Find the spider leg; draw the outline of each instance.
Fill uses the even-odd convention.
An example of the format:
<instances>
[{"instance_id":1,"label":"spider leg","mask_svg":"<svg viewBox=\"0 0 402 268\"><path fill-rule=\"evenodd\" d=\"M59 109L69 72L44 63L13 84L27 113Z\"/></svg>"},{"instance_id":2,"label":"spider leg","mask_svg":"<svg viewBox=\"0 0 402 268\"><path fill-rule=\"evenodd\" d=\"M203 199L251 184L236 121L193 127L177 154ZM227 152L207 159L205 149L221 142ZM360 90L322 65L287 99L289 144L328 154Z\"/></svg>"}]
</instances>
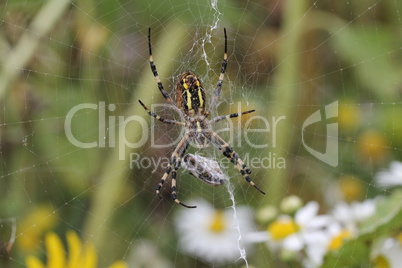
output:
<instances>
[{"instance_id":1,"label":"spider leg","mask_svg":"<svg viewBox=\"0 0 402 268\"><path fill-rule=\"evenodd\" d=\"M176 148L172 154L171 157L171 159L162 178L158 184L156 188L156 193L158 196L158 197L162 198L160 192L161 189L164 183L169 175L171 171L172 167L175 163L178 155L184 154L184 152L185 152L189 142L188 139L189 138L188 135L185 135L180 141L176 147Z\"/></svg>"},{"instance_id":2,"label":"spider leg","mask_svg":"<svg viewBox=\"0 0 402 268\"><path fill-rule=\"evenodd\" d=\"M149 54L150 54L149 58L151 70L154 76L157 83L159 89L165 99L169 104L173 104L172 100L166 91L165 91L159 76L155 65L153 59L152 53L151 38L151 28L149 28L148 34L148 38Z\"/></svg>"},{"instance_id":3,"label":"spider leg","mask_svg":"<svg viewBox=\"0 0 402 268\"><path fill-rule=\"evenodd\" d=\"M186 134L178 144L176 148L172 154L170 162L167 168L165 173L162 178L158 184L156 188L156 193L161 199L161 196L160 191L163 185L170 173L171 171L172 173L172 184L171 191L172 189L171 195L172 199L177 203L185 207L190 208L196 208L196 206L189 206L181 202L177 197L176 176L178 168L181 166L181 160L186 151L189 144L189 136L187 135ZM172 168L173 166L173 170L172 172Z\"/></svg>"},{"instance_id":4,"label":"spider leg","mask_svg":"<svg viewBox=\"0 0 402 268\"><path fill-rule=\"evenodd\" d=\"M215 106L217 102L221 91L222 85L227 66L227 41L226 28L224 28L224 35L225 41L224 52L224 56L223 61L221 67L221 71L217 85L211 104L207 113L208 114Z\"/></svg>"},{"instance_id":5,"label":"spider leg","mask_svg":"<svg viewBox=\"0 0 402 268\"><path fill-rule=\"evenodd\" d=\"M223 154L226 157L234 164L237 169L248 183L255 188L260 192L265 195L265 192L264 192L260 189L255 184L247 174L251 174L251 171L241 159L235 151L231 148L229 144L224 141L219 135L212 131L208 131L212 142Z\"/></svg>"},{"instance_id":6,"label":"spider leg","mask_svg":"<svg viewBox=\"0 0 402 268\"><path fill-rule=\"evenodd\" d=\"M248 110L250 111L246 111L239 114L240 113L235 113L223 116L219 116L214 118L210 120L210 123L213 123L218 122L225 119L230 118L241 117L243 115L254 112L256 110Z\"/></svg>"},{"instance_id":7,"label":"spider leg","mask_svg":"<svg viewBox=\"0 0 402 268\"><path fill-rule=\"evenodd\" d=\"M185 123L181 122L178 122L174 120L165 119L161 117L155 113L151 111L139 100L139 102L142 106L149 114L149 115L162 122L162 123L173 124L184 126L185 126Z\"/></svg>"},{"instance_id":8,"label":"spider leg","mask_svg":"<svg viewBox=\"0 0 402 268\"><path fill-rule=\"evenodd\" d=\"M169 175L171 171L171 163L169 163L163 176L158 184L156 188L156 193L159 198L163 198L162 197L160 193L160 191L164 183Z\"/></svg>"}]
</instances>

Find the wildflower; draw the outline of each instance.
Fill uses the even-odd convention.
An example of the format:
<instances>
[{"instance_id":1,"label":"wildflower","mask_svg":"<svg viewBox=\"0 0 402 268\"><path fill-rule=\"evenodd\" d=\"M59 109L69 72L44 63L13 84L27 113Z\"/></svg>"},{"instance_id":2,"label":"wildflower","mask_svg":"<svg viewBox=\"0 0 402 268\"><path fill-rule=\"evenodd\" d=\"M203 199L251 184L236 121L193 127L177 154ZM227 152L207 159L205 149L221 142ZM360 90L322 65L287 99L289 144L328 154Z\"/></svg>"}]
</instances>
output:
<instances>
[{"instance_id":1,"label":"wildflower","mask_svg":"<svg viewBox=\"0 0 402 268\"><path fill-rule=\"evenodd\" d=\"M292 214L297 211L297 210L303 206L303 202L302 201L298 196L292 195L283 199L280 205L280 208L282 212L288 214Z\"/></svg>"},{"instance_id":2,"label":"wildflower","mask_svg":"<svg viewBox=\"0 0 402 268\"><path fill-rule=\"evenodd\" d=\"M319 207L317 202L312 201L299 209L295 214L294 218L285 215L280 217L269 225L268 232L271 239L269 242L276 244L280 243L282 247L288 250L300 251L305 245L305 241L308 240L308 236L313 234L317 231L321 230L328 223L329 219L327 216L318 216L317 214Z\"/></svg>"},{"instance_id":3,"label":"wildflower","mask_svg":"<svg viewBox=\"0 0 402 268\"><path fill-rule=\"evenodd\" d=\"M344 245L345 241L349 240L358 236L358 228L361 223L366 219L375 213L376 207L376 200L369 199L362 202L354 202L349 204L342 202L335 206L332 212L332 216L334 220L331 224L327 226L327 233L329 237L329 240L326 246L328 251L337 251Z\"/></svg>"},{"instance_id":4,"label":"wildflower","mask_svg":"<svg viewBox=\"0 0 402 268\"><path fill-rule=\"evenodd\" d=\"M327 245L328 245L330 238L329 234L326 227L311 233L305 237L305 249L304 249L306 257L302 259L303 266L309 268L313 268L320 267L323 263L325 254L327 253L328 249Z\"/></svg>"},{"instance_id":5,"label":"wildflower","mask_svg":"<svg viewBox=\"0 0 402 268\"><path fill-rule=\"evenodd\" d=\"M50 207L42 206L38 206L31 211L22 221L17 229L19 232L19 236L17 240L17 244L20 249L25 252L30 252L34 251L39 244L42 237L44 233L52 228L56 225L56 216L53 211Z\"/></svg>"},{"instance_id":6,"label":"wildflower","mask_svg":"<svg viewBox=\"0 0 402 268\"><path fill-rule=\"evenodd\" d=\"M357 145L358 153L363 160L367 160L374 161L374 163L378 163L380 160L384 159L388 152L388 147L386 138L383 133L376 130L366 130L358 136L357 141Z\"/></svg>"},{"instance_id":7,"label":"wildflower","mask_svg":"<svg viewBox=\"0 0 402 268\"><path fill-rule=\"evenodd\" d=\"M269 224L266 232L256 232L248 235L247 238L250 242L267 242L268 246L271 250L278 250L282 252L287 252L286 256L291 256L290 251L295 253L304 251L307 256L306 262L309 261L309 265L306 264L306 267L315 267L322 263L323 256L325 255L326 250L325 246L328 242L328 236L325 232L325 227L331 223L331 217L324 215L317 215L319 207L317 202L312 201L306 204L305 206L298 209L293 217L283 214ZM293 254L294 257L298 256L297 254Z\"/></svg>"},{"instance_id":8,"label":"wildflower","mask_svg":"<svg viewBox=\"0 0 402 268\"><path fill-rule=\"evenodd\" d=\"M402 185L402 163L400 162L394 161L390 163L389 170L384 170L380 172L377 173L375 177L376 182L379 187L388 188L395 186L399 186Z\"/></svg>"},{"instance_id":9,"label":"wildflower","mask_svg":"<svg viewBox=\"0 0 402 268\"><path fill-rule=\"evenodd\" d=\"M43 264L36 256L29 255L26 260L26 264L28 268L43 268L47 267L52 268L93 268L97 267L97 255L94 247L92 243L88 243L83 247L77 233L70 231L66 234L69 256L66 257L64 247L60 238L55 233L51 232L46 235L45 240L47 255L47 265ZM124 262L120 261L112 264L109 268L127 268L127 266Z\"/></svg>"},{"instance_id":10,"label":"wildflower","mask_svg":"<svg viewBox=\"0 0 402 268\"><path fill-rule=\"evenodd\" d=\"M328 251L336 251L340 249L343 246L344 242L356 236L356 229L350 230L342 226L339 222L335 221L328 226L326 230L329 237L327 244L325 246Z\"/></svg>"},{"instance_id":11,"label":"wildflower","mask_svg":"<svg viewBox=\"0 0 402 268\"><path fill-rule=\"evenodd\" d=\"M267 205L257 210L256 215L256 219L261 223L266 223L272 220L278 216L279 212L278 210L275 206L271 205Z\"/></svg>"},{"instance_id":12,"label":"wildflower","mask_svg":"<svg viewBox=\"0 0 402 268\"><path fill-rule=\"evenodd\" d=\"M340 102L338 113L338 120L341 128L344 129L350 133L351 132L356 129L359 122L360 113L359 108L357 104L349 100L342 100L344 101Z\"/></svg>"},{"instance_id":13,"label":"wildflower","mask_svg":"<svg viewBox=\"0 0 402 268\"><path fill-rule=\"evenodd\" d=\"M347 202L347 203L359 201L364 199L366 191L365 185L362 180L358 177L350 175L343 175L336 179L331 179L330 183L326 184L324 189L325 191L323 196L326 204L330 207L339 202Z\"/></svg>"},{"instance_id":14,"label":"wildflower","mask_svg":"<svg viewBox=\"0 0 402 268\"><path fill-rule=\"evenodd\" d=\"M341 177L340 177L338 182L340 191L342 195L342 199L348 202L352 202L354 201L361 200L364 195L365 190L364 185L364 183L359 178L349 175L345 175Z\"/></svg>"},{"instance_id":15,"label":"wildflower","mask_svg":"<svg viewBox=\"0 0 402 268\"><path fill-rule=\"evenodd\" d=\"M368 199L362 202L353 202L349 204L342 202L336 205L333 210L332 215L336 221L340 223L345 229L352 233L356 232L359 224L366 219L375 213L376 207L376 200L372 199Z\"/></svg>"},{"instance_id":16,"label":"wildflower","mask_svg":"<svg viewBox=\"0 0 402 268\"><path fill-rule=\"evenodd\" d=\"M401 242L399 238L384 238L377 241L374 245L371 254L371 259L374 267L381 268L396 268L401 266L402 260L402 246Z\"/></svg>"},{"instance_id":17,"label":"wildflower","mask_svg":"<svg viewBox=\"0 0 402 268\"><path fill-rule=\"evenodd\" d=\"M243 243L243 235L251 231L252 227L252 218L246 207L236 208L236 217L234 217L234 211L232 208L224 210L217 210L208 203L202 200L198 200L197 210L181 210L176 219L176 225L179 238L180 248L185 252L210 263L222 263L226 261L233 261L241 257L241 249L248 245Z\"/></svg>"}]
</instances>

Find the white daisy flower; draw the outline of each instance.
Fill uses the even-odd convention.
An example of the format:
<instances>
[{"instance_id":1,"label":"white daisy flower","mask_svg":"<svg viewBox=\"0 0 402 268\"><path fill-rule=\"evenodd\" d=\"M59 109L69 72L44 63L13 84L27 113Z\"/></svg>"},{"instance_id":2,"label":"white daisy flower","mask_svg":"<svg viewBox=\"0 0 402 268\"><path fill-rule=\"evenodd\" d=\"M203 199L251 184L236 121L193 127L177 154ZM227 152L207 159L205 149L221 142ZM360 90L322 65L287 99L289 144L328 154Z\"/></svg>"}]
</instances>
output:
<instances>
[{"instance_id":1,"label":"white daisy flower","mask_svg":"<svg viewBox=\"0 0 402 268\"><path fill-rule=\"evenodd\" d=\"M327 230L323 228L323 229L311 233L305 237L305 243L306 245L304 250L307 257L302 259L303 267L310 268L315 268L320 267L323 263L324 257L328 250L327 246L331 238Z\"/></svg>"},{"instance_id":2,"label":"white daisy flower","mask_svg":"<svg viewBox=\"0 0 402 268\"><path fill-rule=\"evenodd\" d=\"M179 236L179 244L182 251L201 259L209 263L217 263L232 262L244 256L249 244L244 243L243 236L253 230L253 223L251 214L247 207L236 207L236 217L234 217L234 211L232 207L225 210L217 210L204 200L196 200L197 205L197 209L189 209L181 210L175 219L177 231Z\"/></svg>"},{"instance_id":3,"label":"white daisy flower","mask_svg":"<svg viewBox=\"0 0 402 268\"><path fill-rule=\"evenodd\" d=\"M351 230L344 227L338 222L335 221L330 225L327 228L327 233L329 237L328 241L325 247L327 251L336 251L338 250L343 246L344 242L356 236L356 229Z\"/></svg>"},{"instance_id":4,"label":"white daisy flower","mask_svg":"<svg viewBox=\"0 0 402 268\"><path fill-rule=\"evenodd\" d=\"M402 163L400 162L394 161L390 163L389 170L384 170L377 173L375 177L376 182L379 187L388 188L396 186L401 186L402 184Z\"/></svg>"},{"instance_id":5,"label":"white daisy flower","mask_svg":"<svg viewBox=\"0 0 402 268\"><path fill-rule=\"evenodd\" d=\"M329 251L334 251L338 250L343 246L344 242L357 236L358 234L358 228L362 221L363 221L375 213L376 207L376 200L369 200L371 199L360 202L354 202L350 204L342 202L335 206L331 215L329 215L330 220L321 230L307 236L308 242L306 240L306 249L308 259L304 261L304 267L318 267L322 264L325 254Z\"/></svg>"},{"instance_id":6,"label":"white daisy flower","mask_svg":"<svg viewBox=\"0 0 402 268\"><path fill-rule=\"evenodd\" d=\"M389 238L381 239L374 244L371 254L371 259L374 265L373 267L377 267L379 268L384 267L393 268L397 268L401 267L402 259L402 239L401 235L397 238Z\"/></svg>"},{"instance_id":7,"label":"white daisy flower","mask_svg":"<svg viewBox=\"0 0 402 268\"><path fill-rule=\"evenodd\" d=\"M354 202L349 204L342 202L337 204L334 208L332 212L332 216L334 220L327 228L327 233L330 238L326 247L328 251L337 251L343 246L345 241L352 239L358 236L359 225L366 219L375 213L376 207L376 200L370 199L361 202Z\"/></svg>"},{"instance_id":8,"label":"white daisy flower","mask_svg":"<svg viewBox=\"0 0 402 268\"><path fill-rule=\"evenodd\" d=\"M357 232L358 225L364 220L371 216L375 213L376 207L376 200L372 199L368 199L362 202L353 202L349 204L342 202L337 204L334 208L332 212L333 218L341 224L345 229L354 234Z\"/></svg>"},{"instance_id":9,"label":"white daisy flower","mask_svg":"<svg viewBox=\"0 0 402 268\"><path fill-rule=\"evenodd\" d=\"M326 227L332 222L331 217L324 215L317 215L319 207L317 202L311 201L297 211L293 217L286 215L281 215L274 221L269 224L267 232L256 232L247 236L247 240L255 243L258 242L267 242L268 246L271 250L275 250L295 252L305 251L308 258L312 264L305 267L316 267L320 265L325 254L326 250L325 246L328 242L329 237L325 232Z\"/></svg>"},{"instance_id":10,"label":"white daisy flower","mask_svg":"<svg viewBox=\"0 0 402 268\"><path fill-rule=\"evenodd\" d=\"M329 224L330 220L329 216L321 215L317 215L319 207L318 203L314 201L311 201L301 208L295 213L294 219L287 217L280 218L276 221L270 224L268 231L274 244L278 242L281 244L284 249L297 251L302 249L306 243L309 239L309 236L313 235ZM287 234L282 231L287 230L290 232ZM287 226L288 228L283 229L281 228Z\"/></svg>"}]
</instances>

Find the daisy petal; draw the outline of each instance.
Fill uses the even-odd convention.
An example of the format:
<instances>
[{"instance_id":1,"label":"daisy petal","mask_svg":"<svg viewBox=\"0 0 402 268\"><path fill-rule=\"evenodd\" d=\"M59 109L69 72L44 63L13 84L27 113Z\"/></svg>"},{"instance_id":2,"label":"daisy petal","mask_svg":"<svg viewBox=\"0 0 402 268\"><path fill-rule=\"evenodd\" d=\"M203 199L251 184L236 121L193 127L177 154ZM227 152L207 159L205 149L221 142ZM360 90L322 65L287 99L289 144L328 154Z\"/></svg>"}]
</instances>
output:
<instances>
[{"instance_id":1,"label":"daisy petal","mask_svg":"<svg viewBox=\"0 0 402 268\"><path fill-rule=\"evenodd\" d=\"M295 220L299 225L303 225L308 224L311 219L314 218L317 213L319 209L319 207L318 203L314 201L310 201L303 207L298 210L295 215Z\"/></svg>"}]
</instances>

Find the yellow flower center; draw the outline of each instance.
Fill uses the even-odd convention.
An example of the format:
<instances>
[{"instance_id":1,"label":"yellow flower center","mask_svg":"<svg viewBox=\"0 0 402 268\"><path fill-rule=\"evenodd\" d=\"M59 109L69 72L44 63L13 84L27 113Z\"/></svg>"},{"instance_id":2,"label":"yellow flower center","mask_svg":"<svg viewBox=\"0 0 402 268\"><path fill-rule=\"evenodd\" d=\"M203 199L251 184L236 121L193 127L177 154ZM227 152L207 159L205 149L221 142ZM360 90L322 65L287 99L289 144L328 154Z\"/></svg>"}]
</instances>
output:
<instances>
[{"instance_id":1,"label":"yellow flower center","mask_svg":"<svg viewBox=\"0 0 402 268\"><path fill-rule=\"evenodd\" d=\"M226 222L224 213L221 211L215 211L214 216L213 214L212 220L209 226L210 231L215 233L219 233L224 231L226 228Z\"/></svg>"},{"instance_id":2,"label":"yellow flower center","mask_svg":"<svg viewBox=\"0 0 402 268\"><path fill-rule=\"evenodd\" d=\"M299 226L291 219L287 219L283 220L284 219L280 220L277 220L271 223L268 227L268 231L273 239L278 241L283 239L292 234L297 232L299 230Z\"/></svg>"},{"instance_id":3,"label":"yellow flower center","mask_svg":"<svg viewBox=\"0 0 402 268\"><path fill-rule=\"evenodd\" d=\"M402 248L402 232L398 234L396 238Z\"/></svg>"},{"instance_id":4,"label":"yellow flower center","mask_svg":"<svg viewBox=\"0 0 402 268\"><path fill-rule=\"evenodd\" d=\"M386 138L383 133L373 130L367 130L369 131L364 132L358 137L357 142L358 147L360 155L366 159L371 158L374 160L380 160L385 156L388 147Z\"/></svg>"},{"instance_id":5,"label":"yellow flower center","mask_svg":"<svg viewBox=\"0 0 402 268\"><path fill-rule=\"evenodd\" d=\"M340 103L338 113L338 119L340 126L347 129L348 130L352 130L356 128L357 123L359 119L359 109L356 104L352 103Z\"/></svg>"},{"instance_id":6,"label":"yellow flower center","mask_svg":"<svg viewBox=\"0 0 402 268\"><path fill-rule=\"evenodd\" d=\"M333 238L328 246L328 249L331 250L338 250L343 244L345 240L352 237L352 234L348 231L346 230L342 230L338 235Z\"/></svg>"},{"instance_id":7,"label":"yellow flower center","mask_svg":"<svg viewBox=\"0 0 402 268\"><path fill-rule=\"evenodd\" d=\"M391 267L389 262L384 255L379 255L373 260L374 266L374 267L379 268L387 268Z\"/></svg>"},{"instance_id":8,"label":"yellow flower center","mask_svg":"<svg viewBox=\"0 0 402 268\"><path fill-rule=\"evenodd\" d=\"M343 176L339 179L339 186L344 200L348 202L359 200L362 198L365 192L364 185L362 181L355 177L347 175Z\"/></svg>"}]
</instances>

